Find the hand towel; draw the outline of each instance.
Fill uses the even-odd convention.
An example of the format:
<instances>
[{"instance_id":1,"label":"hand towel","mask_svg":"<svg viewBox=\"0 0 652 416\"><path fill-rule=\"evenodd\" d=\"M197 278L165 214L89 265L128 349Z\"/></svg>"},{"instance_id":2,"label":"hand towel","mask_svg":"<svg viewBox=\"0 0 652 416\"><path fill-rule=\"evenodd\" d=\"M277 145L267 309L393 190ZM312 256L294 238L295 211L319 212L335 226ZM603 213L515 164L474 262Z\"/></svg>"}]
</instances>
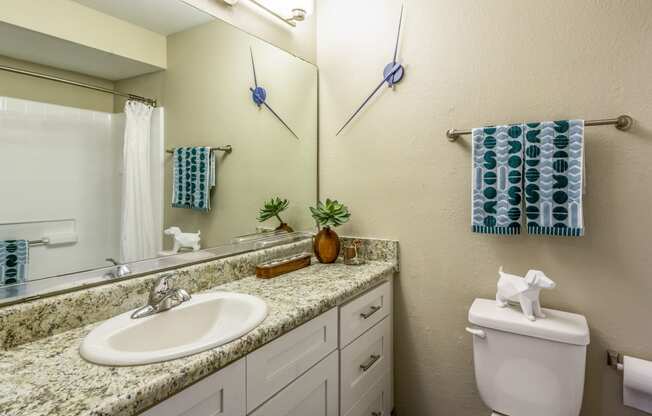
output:
<instances>
[{"instance_id":1,"label":"hand towel","mask_svg":"<svg viewBox=\"0 0 652 416\"><path fill-rule=\"evenodd\" d=\"M0 285L7 285L25 282L28 276L27 272L29 257L29 242L26 240L5 240L0 242Z\"/></svg>"},{"instance_id":2,"label":"hand towel","mask_svg":"<svg viewBox=\"0 0 652 416\"><path fill-rule=\"evenodd\" d=\"M214 152L208 147L180 147L174 149L173 158L173 187L172 206L178 208L189 208L205 212L210 211L210 193L216 182L216 160Z\"/></svg>"},{"instance_id":3,"label":"hand towel","mask_svg":"<svg viewBox=\"0 0 652 416\"><path fill-rule=\"evenodd\" d=\"M566 236L580 236L584 234L582 205L584 160L583 159L584 120L563 120L526 124L525 128L526 145L525 152L525 209L528 233L535 234Z\"/></svg>"},{"instance_id":4,"label":"hand towel","mask_svg":"<svg viewBox=\"0 0 652 416\"><path fill-rule=\"evenodd\" d=\"M521 225L522 177L524 129L522 124L493 126L472 129L472 163L473 169L472 178L472 231L477 233L514 235L520 233Z\"/></svg>"}]
</instances>

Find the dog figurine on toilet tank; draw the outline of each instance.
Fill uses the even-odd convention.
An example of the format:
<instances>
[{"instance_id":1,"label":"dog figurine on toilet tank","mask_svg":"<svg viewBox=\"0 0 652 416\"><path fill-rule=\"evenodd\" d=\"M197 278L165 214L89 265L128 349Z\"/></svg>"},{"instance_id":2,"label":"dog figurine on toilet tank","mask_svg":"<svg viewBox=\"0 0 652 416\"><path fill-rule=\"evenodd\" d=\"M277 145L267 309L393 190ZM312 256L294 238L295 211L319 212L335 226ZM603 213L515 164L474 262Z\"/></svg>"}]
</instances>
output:
<instances>
[{"instance_id":1,"label":"dog figurine on toilet tank","mask_svg":"<svg viewBox=\"0 0 652 416\"><path fill-rule=\"evenodd\" d=\"M497 285L496 302L498 307L506 307L509 301L518 302L524 314L530 321L534 321L538 318L545 318L545 314L542 312L539 298L541 289L552 289L556 287L556 283L547 277L542 271L536 270L529 270L525 277L504 273L501 265L499 272L499 279Z\"/></svg>"}]
</instances>

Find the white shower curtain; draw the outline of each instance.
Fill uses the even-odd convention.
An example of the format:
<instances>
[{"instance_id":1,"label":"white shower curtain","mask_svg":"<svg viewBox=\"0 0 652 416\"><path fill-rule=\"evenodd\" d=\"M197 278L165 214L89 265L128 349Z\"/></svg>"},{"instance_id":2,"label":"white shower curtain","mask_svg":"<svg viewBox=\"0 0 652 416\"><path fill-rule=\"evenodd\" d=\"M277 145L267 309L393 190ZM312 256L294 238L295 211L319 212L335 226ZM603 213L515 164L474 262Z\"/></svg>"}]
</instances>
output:
<instances>
[{"instance_id":1,"label":"white shower curtain","mask_svg":"<svg viewBox=\"0 0 652 416\"><path fill-rule=\"evenodd\" d=\"M122 262L130 262L155 257L157 253L157 245L158 231L155 226L153 218L154 209L152 201L150 158L150 144L152 107L137 101L128 101L125 105L126 124L123 151L123 169L120 256Z\"/></svg>"}]
</instances>

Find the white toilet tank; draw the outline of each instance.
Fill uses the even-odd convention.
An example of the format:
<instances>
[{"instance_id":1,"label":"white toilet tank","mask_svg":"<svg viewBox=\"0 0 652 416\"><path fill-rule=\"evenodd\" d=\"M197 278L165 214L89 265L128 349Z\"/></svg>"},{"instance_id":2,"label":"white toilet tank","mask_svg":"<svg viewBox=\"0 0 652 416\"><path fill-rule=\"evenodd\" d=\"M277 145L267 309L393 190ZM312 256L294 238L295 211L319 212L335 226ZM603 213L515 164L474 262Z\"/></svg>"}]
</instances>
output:
<instances>
[{"instance_id":1,"label":"white toilet tank","mask_svg":"<svg viewBox=\"0 0 652 416\"><path fill-rule=\"evenodd\" d=\"M492 410L508 416L578 416L581 408L585 373L586 349L589 342L589 330L585 316L554 310L542 309L547 316L530 322L517 307L499 308L494 300L476 299L469 310L469 322L475 326L468 331L474 334L473 338L475 377L482 400Z\"/></svg>"}]
</instances>

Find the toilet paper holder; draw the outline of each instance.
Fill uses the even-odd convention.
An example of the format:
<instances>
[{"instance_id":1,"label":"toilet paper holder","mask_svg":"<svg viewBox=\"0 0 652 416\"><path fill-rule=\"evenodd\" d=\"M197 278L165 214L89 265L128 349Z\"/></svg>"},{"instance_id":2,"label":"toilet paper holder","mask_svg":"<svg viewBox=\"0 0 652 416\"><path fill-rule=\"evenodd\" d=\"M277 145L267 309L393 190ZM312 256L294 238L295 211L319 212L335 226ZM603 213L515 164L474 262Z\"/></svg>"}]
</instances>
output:
<instances>
[{"instance_id":1,"label":"toilet paper holder","mask_svg":"<svg viewBox=\"0 0 652 416\"><path fill-rule=\"evenodd\" d=\"M613 350L607 350L607 365L618 371L622 372L624 367L623 364L623 354Z\"/></svg>"}]
</instances>

